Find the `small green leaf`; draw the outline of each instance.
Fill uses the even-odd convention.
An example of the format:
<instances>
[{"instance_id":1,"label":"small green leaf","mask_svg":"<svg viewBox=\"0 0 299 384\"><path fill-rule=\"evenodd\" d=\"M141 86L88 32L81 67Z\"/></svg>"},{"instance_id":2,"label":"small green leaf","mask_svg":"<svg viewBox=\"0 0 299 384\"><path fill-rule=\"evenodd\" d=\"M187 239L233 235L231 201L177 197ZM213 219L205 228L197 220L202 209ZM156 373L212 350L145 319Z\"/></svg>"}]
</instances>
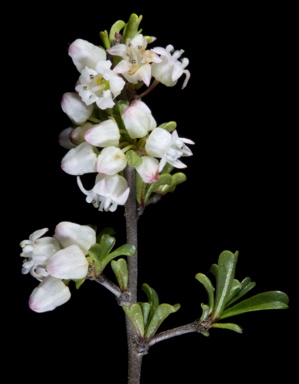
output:
<instances>
[{"instance_id":1,"label":"small green leaf","mask_svg":"<svg viewBox=\"0 0 299 384\"><path fill-rule=\"evenodd\" d=\"M235 291L233 296L232 294L231 297L228 301L227 300L226 307L230 306L235 302L245 295L247 293L253 288L255 287L256 283L251 281L252 280L248 277L246 277L241 283L241 287L239 292Z\"/></svg>"},{"instance_id":2,"label":"small green leaf","mask_svg":"<svg viewBox=\"0 0 299 384\"><path fill-rule=\"evenodd\" d=\"M121 246L112 252L108 254L101 260L103 268L112 260L116 257L121 256L135 256L136 254L136 247L133 245L128 243Z\"/></svg>"},{"instance_id":3,"label":"small green leaf","mask_svg":"<svg viewBox=\"0 0 299 384\"><path fill-rule=\"evenodd\" d=\"M105 258L107 254L111 251L114 246L116 241L114 237L113 237L108 234L103 234L100 239L99 246L100 246L99 259L101 261Z\"/></svg>"},{"instance_id":4,"label":"small green leaf","mask_svg":"<svg viewBox=\"0 0 299 384\"><path fill-rule=\"evenodd\" d=\"M167 184L167 185L171 185L172 183L172 176L168 174L162 174L164 175L160 175L159 179L155 182L151 183L146 191L145 199L145 203L147 201L152 193L158 190L160 186Z\"/></svg>"},{"instance_id":5,"label":"small green leaf","mask_svg":"<svg viewBox=\"0 0 299 384\"><path fill-rule=\"evenodd\" d=\"M146 327L149 319L150 309L151 311L151 305L147 302L143 302L145 303L139 303L142 309L143 316L144 322L145 327Z\"/></svg>"},{"instance_id":6,"label":"small green leaf","mask_svg":"<svg viewBox=\"0 0 299 384\"><path fill-rule=\"evenodd\" d=\"M126 260L122 258L119 258L121 259L111 261L111 267L116 277L119 286L122 292L126 291L128 286L128 269Z\"/></svg>"},{"instance_id":7,"label":"small green leaf","mask_svg":"<svg viewBox=\"0 0 299 384\"><path fill-rule=\"evenodd\" d=\"M215 302L212 314L212 319L218 319L221 315L225 307L228 298L230 293L234 278L236 265L238 257L238 252L234 253L227 251L223 251L220 255L218 261L218 268L216 285Z\"/></svg>"},{"instance_id":8,"label":"small green leaf","mask_svg":"<svg viewBox=\"0 0 299 384\"><path fill-rule=\"evenodd\" d=\"M278 291L267 291L269 292L264 292L251 297L240 302L231 307L227 308L219 318L222 319L233 316L248 312L255 311L273 309L284 309L288 308L288 304L289 300L288 296L284 292Z\"/></svg>"},{"instance_id":9,"label":"small green leaf","mask_svg":"<svg viewBox=\"0 0 299 384\"><path fill-rule=\"evenodd\" d=\"M129 307L124 305L122 307L125 312L128 316L132 322L139 337L143 337L144 335L144 324L143 315L141 307L138 303L134 303L136 304L133 304Z\"/></svg>"},{"instance_id":10,"label":"small green leaf","mask_svg":"<svg viewBox=\"0 0 299 384\"><path fill-rule=\"evenodd\" d=\"M139 166L142 162L142 158L138 155L137 154L134 150L128 150L126 153L126 158L127 156L128 163L130 166L135 167Z\"/></svg>"},{"instance_id":11,"label":"small green leaf","mask_svg":"<svg viewBox=\"0 0 299 384\"><path fill-rule=\"evenodd\" d=\"M126 23L124 21L120 20L117 20L112 26L109 33L109 38L110 44L112 44L115 38L115 33L119 33L124 27Z\"/></svg>"},{"instance_id":12,"label":"small green leaf","mask_svg":"<svg viewBox=\"0 0 299 384\"><path fill-rule=\"evenodd\" d=\"M172 181L170 185L162 185L157 192L163 195L170 192L174 192L178 184L180 184L187 180L187 178L185 174L181 172L178 172L172 175Z\"/></svg>"},{"instance_id":13,"label":"small green leaf","mask_svg":"<svg viewBox=\"0 0 299 384\"><path fill-rule=\"evenodd\" d=\"M211 313L214 307L214 288L209 278L205 275L201 273L199 273L195 275L195 278L201 283L202 283L206 290L208 294L208 300L209 314Z\"/></svg>"},{"instance_id":14,"label":"small green leaf","mask_svg":"<svg viewBox=\"0 0 299 384\"><path fill-rule=\"evenodd\" d=\"M109 49L110 48L110 44L108 35L108 31L106 29L105 31L101 31L99 34L102 41L105 49Z\"/></svg>"},{"instance_id":15,"label":"small green leaf","mask_svg":"<svg viewBox=\"0 0 299 384\"><path fill-rule=\"evenodd\" d=\"M135 14L131 14L131 15L127 24L125 25L123 33L123 43L126 44L126 41L128 38L133 39L137 34L141 32L141 29L140 31L138 30L139 26L140 23L143 17L141 14L139 17Z\"/></svg>"},{"instance_id":16,"label":"small green leaf","mask_svg":"<svg viewBox=\"0 0 299 384\"><path fill-rule=\"evenodd\" d=\"M211 311L210 307L208 305L201 303L202 313L201 318L200 316L199 322L201 322L205 321L208 317Z\"/></svg>"},{"instance_id":17,"label":"small green leaf","mask_svg":"<svg viewBox=\"0 0 299 384\"><path fill-rule=\"evenodd\" d=\"M175 121L171 121L169 122L160 124L159 127L164 129L171 133L171 132L175 130L177 126L177 123Z\"/></svg>"},{"instance_id":18,"label":"small green leaf","mask_svg":"<svg viewBox=\"0 0 299 384\"><path fill-rule=\"evenodd\" d=\"M175 312L180 308L180 304L176 304L172 306L168 304L160 304L157 308L148 325L146 328L145 334L145 338L148 339L154 336L154 335L161 324L170 314Z\"/></svg>"},{"instance_id":19,"label":"small green leaf","mask_svg":"<svg viewBox=\"0 0 299 384\"><path fill-rule=\"evenodd\" d=\"M141 289L146 293L150 306L151 304L150 319L151 319L156 309L159 305L159 298L157 292L147 284L145 283L143 283Z\"/></svg>"},{"instance_id":20,"label":"small green leaf","mask_svg":"<svg viewBox=\"0 0 299 384\"><path fill-rule=\"evenodd\" d=\"M242 333L243 331L241 327L236 324L230 323L215 323L210 327L215 328L217 328L226 329L234 331L238 333Z\"/></svg>"}]
</instances>

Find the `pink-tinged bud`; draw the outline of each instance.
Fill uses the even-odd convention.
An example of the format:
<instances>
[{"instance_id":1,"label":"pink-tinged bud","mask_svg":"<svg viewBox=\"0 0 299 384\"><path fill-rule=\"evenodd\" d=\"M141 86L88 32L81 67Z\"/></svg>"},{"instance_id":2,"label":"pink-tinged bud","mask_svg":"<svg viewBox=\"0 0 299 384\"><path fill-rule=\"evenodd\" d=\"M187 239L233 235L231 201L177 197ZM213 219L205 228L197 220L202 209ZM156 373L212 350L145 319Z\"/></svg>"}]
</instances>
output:
<instances>
[{"instance_id":1,"label":"pink-tinged bud","mask_svg":"<svg viewBox=\"0 0 299 384\"><path fill-rule=\"evenodd\" d=\"M95 69L98 62L106 60L106 54L105 50L85 40L81 39L77 39L69 46L68 53L72 59L74 64L80 73L86 66L90 68Z\"/></svg>"},{"instance_id":2,"label":"pink-tinged bud","mask_svg":"<svg viewBox=\"0 0 299 384\"><path fill-rule=\"evenodd\" d=\"M84 138L89 144L99 147L117 146L119 144L120 134L118 126L115 121L111 120L106 120L93 126L85 133Z\"/></svg>"},{"instance_id":3,"label":"pink-tinged bud","mask_svg":"<svg viewBox=\"0 0 299 384\"><path fill-rule=\"evenodd\" d=\"M55 231L54 238L58 240L63 247L67 247L71 245L78 245L82 250L85 255L87 254L89 249L92 245L96 243L96 231L89 226L85 225L81 225L74 223L65 221L60 223L56 226Z\"/></svg>"},{"instance_id":4,"label":"pink-tinged bud","mask_svg":"<svg viewBox=\"0 0 299 384\"><path fill-rule=\"evenodd\" d=\"M75 144L70 140L70 136L73 130L73 128L69 127L60 132L58 140L60 145L61 146L66 149L71 149L75 147Z\"/></svg>"},{"instance_id":5,"label":"pink-tinged bud","mask_svg":"<svg viewBox=\"0 0 299 384\"><path fill-rule=\"evenodd\" d=\"M97 172L100 173L108 175L112 175L116 174L120 172L125 168L127 164L127 160L126 156L119 147L110 146L103 149L97 160Z\"/></svg>"},{"instance_id":6,"label":"pink-tinged bud","mask_svg":"<svg viewBox=\"0 0 299 384\"><path fill-rule=\"evenodd\" d=\"M152 115L150 110L145 103L139 100L134 100L130 105L122 114L122 118L129 135L132 139L145 137L148 133L150 131L156 128L156 122Z\"/></svg>"},{"instance_id":7,"label":"pink-tinged bud","mask_svg":"<svg viewBox=\"0 0 299 384\"><path fill-rule=\"evenodd\" d=\"M67 92L63 94L61 102L61 107L64 113L66 113L72 122L78 125L80 125L84 123L88 120L91 115L93 111L94 105L87 106L82 100L78 94L74 92Z\"/></svg>"},{"instance_id":8,"label":"pink-tinged bud","mask_svg":"<svg viewBox=\"0 0 299 384\"><path fill-rule=\"evenodd\" d=\"M69 150L63 158L61 162L61 167L63 171L71 175L83 175L83 174L96 172L97 155L94 151L93 146L86 142L84 142L76 147Z\"/></svg>"},{"instance_id":9,"label":"pink-tinged bud","mask_svg":"<svg viewBox=\"0 0 299 384\"><path fill-rule=\"evenodd\" d=\"M52 276L63 279L81 279L86 277L88 270L88 266L89 264L81 248L77 245L71 245L55 253L50 259L46 266L47 272Z\"/></svg>"},{"instance_id":10,"label":"pink-tinged bud","mask_svg":"<svg viewBox=\"0 0 299 384\"><path fill-rule=\"evenodd\" d=\"M57 307L65 303L69 300L71 296L69 288L59 279L51 276L48 276L33 290L30 296L29 301L29 305L30 309L36 312L40 313L54 310Z\"/></svg>"},{"instance_id":11,"label":"pink-tinged bud","mask_svg":"<svg viewBox=\"0 0 299 384\"><path fill-rule=\"evenodd\" d=\"M142 163L138 166L136 167L136 171L138 172L142 179L145 183L151 183L157 181L159 178L159 162L157 159L150 156L142 156Z\"/></svg>"}]
</instances>

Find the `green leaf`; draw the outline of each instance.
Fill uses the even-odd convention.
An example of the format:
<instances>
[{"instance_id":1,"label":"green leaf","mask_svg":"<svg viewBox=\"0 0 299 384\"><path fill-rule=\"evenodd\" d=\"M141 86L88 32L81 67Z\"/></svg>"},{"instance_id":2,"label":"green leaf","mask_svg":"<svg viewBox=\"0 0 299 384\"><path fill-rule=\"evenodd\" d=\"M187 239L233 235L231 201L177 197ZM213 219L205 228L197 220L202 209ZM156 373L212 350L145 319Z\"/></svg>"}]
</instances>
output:
<instances>
[{"instance_id":1,"label":"green leaf","mask_svg":"<svg viewBox=\"0 0 299 384\"><path fill-rule=\"evenodd\" d=\"M231 307L227 308L222 314L219 319L222 319L238 315L244 313L254 311L273 309L284 309L288 308L288 304L289 300L288 296L284 292L278 291L267 291L269 292L264 292L251 297L240 302Z\"/></svg>"},{"instance_id":2,"label":"green leaf","mask_svg":"<svg viewBox=\"0 0 299 384\"><path fill-rule=\"evenodd\" d=\"M119 286L122 292L126 291L128 286L128 269L126 260L122 258L119 258L121 259L111 261L111 267L116 277Z\"/></svg>"},{"instance_id":3,"label":"green leaf","mask_svg":"<svg viewBox=\"0 0 299 384\"><path fill-rule=\"evenodd\" d=\"M107 235L114 236L115 234L115 233L114 229L110 227L107 227L103 229L98 233L97 238L97 243L100 243L101 237L105 234L109 234Z\"/></svg>"},{"instance_id":4,"label":"green leaf","mask_svg":"<svg viewBox=\"0 0 299 384\"><path fill-rule=\"evenodd\" d=\"M115 33L119 33L125 26L127 24L123 21L121 20L117 20L112 26L109 33L109 38L110 44L112 44L115 38Z\"/></svg>"},{"instance_id":5,"label":"green leaf","mask_svg":"<svg viewBox=\"0 0 299 384\"><path fill-rule=\"evenodd\" d=\"M121 246L112 252L108 254L101 260L103 267L103 268L112 260L116 257L121 256L135 256L136 254L136 247L133 245L128 243Z\"/></svg>"},{"instance_id":6,"label":"green leaf","mask_svg":"<svg viewBox=\"0 0 299 384\"><path fill-rule=\"evenodd\" d=\"M81 285L85 282L85 278L81 278L83 279L74 279L72 280L76 283L75 284L76 289L79 289Z\"/></svg>"},{"instance_id":7,"label":"green leaf","mask_svg":"<svg viewBox=\"0 0 299 384\"><path fill-rule=\"evenodd\" d=\"M169 122L160 124L159 127L164 129L171 133L171 132L175 130L177 126L177 123L175 121L171 121Z\"/></svg>"},{"instance_id":8,"label":"green leaf","mask_svg":"<svg viewBox=\"0 0 299 384\"><path fill-rule=\"evenodd\" d=\"M160 304L157 308L148 325L146 328L145 334L145 338L148 339L154 336L154 335L161 324L170 314L175 312L180 308L180 304L176 304L172 306L168 304Z\"/></svg>"},{"instance_id":9,"label":"green leaf","mask_svg":"<svg viewBox=\"0 0 299 384\"><path fill-rule=\"evenodd\" d=\"M170 185L165 185L161 186L157 192L157 193L161 193L163 195L170 192L174 192L174 191L179 183L180 184L187 180L187 178L185 174L181 172L178 172L172 175L172 180Z\"/></svg>"},{"instance_id":10,"label":"green leaf","mask_svg":"<svg viewBox=\"0 0 299 384\"><path fill-rule=\"evenodd\" d=\"M147 201L152 193L158 190L160 186L167 184L167 185L171 185L172 183L172 176L168 174L162 174L156 182L151 183L146 191L145 199L145 203Z\"/></svg>"},{"instance_id":11,"label":"green leaf","mask_svg":"<svg viewBox=\"0 0 299 384\"><path fill-rule=\"evenodd\" d=\"M133 304L129 307L124 305L122 307L125 312L128 316L132 322L137 333L140 337L144 337L144 323L142 310L141 306L137 303L136 303L134 304Z\"/></svg>"},{"instance_id":12,"label":"green leaf","mask_svg":"<svg viewBox=\"0 0 299 384\"><path fill-rule=\"evenodd\" d=\"M110 48L110 44L108 35L108 31L106 29L105 31L101 31L99 34L102 41L105 49L109 49Z\"/></svg>"},{"instance_id":13,"label":"green leaf","mask_svg":"<svg viewBox=\"0 0 299 384\"><path fill-rule=\"evenodd\" d=\"M151 304L151 309L149 317L151 319L156 309L159 305L159 298L157 292L147 284L145 283L143 283L141 289L146 293L150 306Z\"/></svg>"},{"instance_id":14,"label":"green leaf","mask_svg":"<svg viewBox=\"0 0 299 384\"><path fill-rule=\"evenodd\" d=\"M133 150L128 150L126 153L127 161L128 159L128 164L133 167L135 167L139 166L142 162L142 158Z\"/></svg>"},{"instance_id":15,"label":"green leaf","mask_svg":"<svg viewBox=\"0 0 299 384\"><path fill-rule=\"evenodd\" d=\"M210 307L208 305L201 303L202 313L201 318L200 316L199 322L201 322L205 321L208 317L211 311L210 312Z\"/></svg>"},{"instance_id":16,"label":"green leaf","mask_svg":"<svg viewBox=\"0 0 299 384\"><path fill-rule=\"evenodd\" d=\"M150 309L151 311L151 305L147 302L143 302L145 303L139 303L142 309L143 316L144 322L145 327L146 327L149 319Z\"/></svg>"},{"instance_id":17,"label":"green leaf","mask_svg":"<svg viewBox=\"0 0 299 384\"><path fill-rule=\"evenodd\" d=\"M243 331L241 327L236 324L230 323L215 323L210 327L215 328L217 328L226 329L234 331L238 333L242 333Z\"/></svg>"},{"instance_id":18,"label":"green leaf","mask_svg":"<svg viewBox=\"0 0 299 384\"><path fill-rule=\"evenodd\" d=\"M196 279L201 283L202 283L206 290L208 294L208 304L209 310L208 314L210 314L212 311L214 307L214 288L209 278L205 275L201 273L197 273L195 276Z\"/></svg>"},{"instance_id":19,"label":"green leaf","mask_svg":"<svg viewBox=\"0 0 299 384\"><path fill-rule=\"evenodd\" d=\"M116 241L114 237L113 237L108 234L103 234L100 239L99 246L99 260L102 261L107 256L114 246Z\"/></svg>"},{"instance_id":20,"label":"green leaf","mask_svg":"<svg viewBox=\"0 0 299 384\"><path fill-rule=\"evenodd\" d=\"M126 44L126 41L128 38L133 39L136 35L142 31L143 30L138 30L139 26L140 23L143 17L141 14L139 17L135 14L131 14L131 15L127 24L125 25L123 33L123 43Z\"/></svg>"},{"instance_id":21,"label":"green leaf","mask_svg":"<svg viewBox=\"0 0 299 384\"><path fill-rule=\"evenodd\" d=\"M232 288L234 278L236 265L238 257L238 252L234 253L227 251L223 251L220 255L218 261L218 269L216 283L216 287L215 302L212 314L212 319L218 319L221 315L225 307L228 298L230 294L231 286Z\"/></svg>"},{"instance_id":22,"label":"green leaf","mask_svg":"<svg viewBox=\"0 0 299 384\"><path fill-rule=\"evenodd\" d=\"M252 280L248 277L246 277L241 283L241 287L238 293L236 290L234 293L229 299L226 304L226 307L230 306L235 302L245 295L247 293L253 288L255 287L256 283L251 281Z\"/></svg>"}]
</instances>

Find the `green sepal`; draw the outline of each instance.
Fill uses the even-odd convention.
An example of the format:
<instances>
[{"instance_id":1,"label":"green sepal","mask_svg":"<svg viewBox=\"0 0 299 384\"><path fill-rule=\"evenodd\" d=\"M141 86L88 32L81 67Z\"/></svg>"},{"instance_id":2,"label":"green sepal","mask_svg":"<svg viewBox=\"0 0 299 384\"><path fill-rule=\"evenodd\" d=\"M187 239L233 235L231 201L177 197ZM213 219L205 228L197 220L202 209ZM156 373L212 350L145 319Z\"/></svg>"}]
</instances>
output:
<instances>
[{"instance_id":1,"label":"green sepal","mask_svg":"<svg viewBox=\"0 0 299 384\"><path fill-rule=\"evenodd\" d=\"M115 38L115 33L120 33L121 30L125 27L126 23L124 21L120 20L117 20L112 26L109 33L109 37L110 47L113 42Z\"/></svg>"},{"instance_id":2,"label":"green sepal","mask_svg":"<svg viewBox=\"0 0 299 384\"><path fill-rule=\"evenodd\" d=\"M128 38L133 39L137 34L141 33L142 30L138 30L139 26L140 23L143 17L142 15L138 16L137 15L133 13L130 17L129 20L125 26L123 32L123 43L126 44L126 41Z\"/></svg>"},{"instance_id":3,"label":"green sepal","mask_svg":"<svg viewBox=\"0 0 299 384\"><path fill-rule=\"evenodd\" d=\"M128 286L128 269L126 260L122 258L119 258L121 259L111 261L111 267L116 277L119 286L122 292L126 291Z\"/></svg>"},{"instance_id":4,"label":"green sepal","mask_svg":"<svg viewBox=\"0 0 299 384\"><path fill-rule=\"evenodd\" d=\"M102 31L99 34L102 41L105 49L109 49L111 45L110 44L108 33L108 31L106 30Z\"/></svg>"},{"instance_id":5,"label":"green sepal","mask_svg":"<svg viewBox=\"0 0 299 384\"><path fill-rule=\"evenodd\" d=\"M142 158L133 150L128 150L126 153L127 160L129 165L133 167L139 166L142 162Z\"/></svg>"},{"instance_id":6,"label":"green sepal","mask_svg":"<svg viewBox=\"0 0 299 384\"><path fill-rule=\"evenodd\" d=\"M106 255L101 261L102 265L102 269L104 269L108 263L116 257L121 256L135 256L136 252L136 247L133 245L128 243L121 246L112 252L107 254Z\"/></svg>"},{"instance_id":7,"label":"green sepal","mask_svg":"<svg viewBox=\"0 0 299 384\"><path fill-rule=\"evenodd\" d=\"M177 123L175 121L171 121L169 122L160 124L159 127L164 129L171 133L171 132L175 130L177 126Z\"/></svg>"},{"instance_id":8,"label":"green sepal","mask_svg":"<svg viewBox=\"0 0 299 384\"><path fill-rule=\"evenodd\" d=\"M206 290L208 295L208 302L209 314L211 313L214 307L214 292L215 290L209 278L205 275L201 273L197 273L195 276L196 279L202 284Z\"/></svg>"},{"instance_id":9,"label":"green sepal","mask_svg":"<svg viewBox=\"0 0 299 384\"><path fill-rule=\"evenodd\" d=\"M146 193L144 199L146 203L151 194L159 190L160 187L166 184L169 185L173 184L172 183L172 176L168 174L162 174L157 181L150 184L146 191Z\"/></svg>"},{"instance_id":10,"label":"green sepal","mask_svg":"<svg viewBox=\"0 0 299 384\"><path fill-rule=\"evenodd\" d=\"M147 327L146 328L145 334L145 338L148 339L154 336L154 335L161 324L170 314L176 312L180 308L180 304L176 304L173 306L169 304L160 304L155 311Z\"/></svg>"},{"instance_id":11,"label":"green sepal","mask_svg":"<svg viewBox=\"0 0 299 384\"><path fill-rule=\"evenodd\" d=\"M81 278L83 279L73 279L72 281L76 282L75 283L76 290L77 289L79 289L81 285L85 282L85 278Z\"/></svg>"},{"instance_id":12,"label":"green sepal","mask_svg":"<svg viewBox=\"0 0 299 384\"><path fill-rule=\"evenodd\" d=\"M288 308L288 304L289 300L288 296L284 292L278 291L267 291L269 292L264 292L251 297L240 302L231 307L224 310L220 317L222 319L234 316L248 312L263 310L276 309L284 309Z\"/></svg>"},{"instance_id":13,"label":"green sepal","mask_svg":"<svg viewBox=\"0 0 299 384\"><path fill-rule=\"evenodd\" d=\"M234 278L236 265L238 257L238 252L234 253L227 251L223 251L220 255L218 259L218 269L216 281L216 287L215 300L214 307L212 313L212 319L218 319L221 315L227 302L233 282Z\"/></svg>"},{"instance_id":14,"label":"green sepal","mask_svg":"<svg viewBox=\"0 0 299 384\"><path fill-rule=\"evenodd\" d=\"M144 326L146 327L149 320L150 311L151 309L151 305L147 302L142 302L144 303L139 303L142 309L143 316L144 322Z\"/></svg>"},{"instance_id":15,"label":"green sepal","mask_svg":"<svg viewBox=\"0 0 299 384\"><path fill-rule=\"evenodd\" d=\"M142 310L141 306L137 303L133 304L129 307L125 305L121 306L130 319L139 337L143 337L144 335L144 323Z\"/></svg>"},{"instance_id":16,"label":"green sepal","mask_svg":"<svg viewBox=\"0 0 299 384\"><path fill-rule=\"evenodd\" d=\"M239 326L237 324L231 323L214 323L213 325L212 323L212 328L215 328L226 329L234 331L238 333L242 333L243 331L243 329Z\"/></svg>"}]
</instances>

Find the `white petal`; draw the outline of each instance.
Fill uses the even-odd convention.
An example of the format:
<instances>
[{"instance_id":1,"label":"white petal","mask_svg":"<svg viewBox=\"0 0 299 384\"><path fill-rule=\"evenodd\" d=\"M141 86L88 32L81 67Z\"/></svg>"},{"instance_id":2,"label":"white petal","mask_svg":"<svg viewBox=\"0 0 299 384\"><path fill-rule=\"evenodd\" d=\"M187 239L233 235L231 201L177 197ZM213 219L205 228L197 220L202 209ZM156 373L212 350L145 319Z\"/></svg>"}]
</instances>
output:
<instances>
[{"instance_id":1,"label":"white petal","mask_svg":"<svg viewBox=\"0 0 299 384\"><path fill-rule=\"evenodd\" d=\"M122 151L121 149L114 146L110 146L103 149L97 160L97 172L108 175L113 175L120 172L125 168L127 164L127 160L126 156Z\"/></svg>"},{"instance_id":2,"label":"white petal","mask_svg":"<svg viewBox=\"0 0 299 384\"><path fill-rule=\"evenodd\" d=\"M162 128L156 127L150 134L147 140L145 145L145 149L148 155L155 157L162 158L169 147L171 143L171 135L169 132Z\"/></svg>"}]
</instances>

